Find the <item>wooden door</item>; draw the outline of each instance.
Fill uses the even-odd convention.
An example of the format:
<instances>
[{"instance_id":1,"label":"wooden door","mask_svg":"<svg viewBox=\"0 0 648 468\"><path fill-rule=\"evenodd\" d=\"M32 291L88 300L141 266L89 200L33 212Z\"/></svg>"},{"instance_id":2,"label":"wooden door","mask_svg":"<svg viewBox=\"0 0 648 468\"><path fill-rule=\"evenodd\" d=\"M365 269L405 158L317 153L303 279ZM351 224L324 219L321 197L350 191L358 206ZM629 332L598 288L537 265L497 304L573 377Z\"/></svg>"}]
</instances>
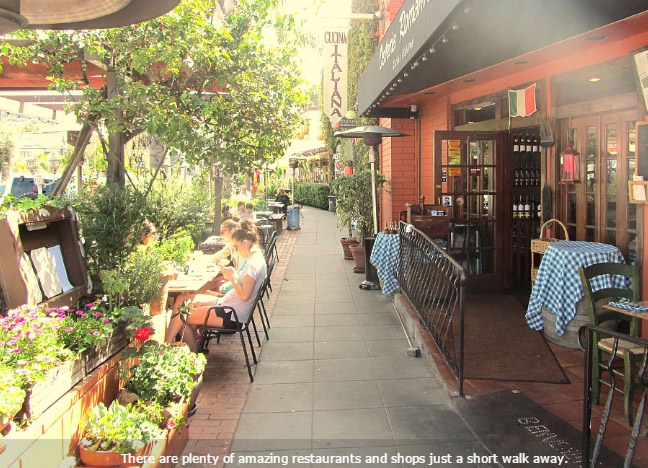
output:
<instances>
[{"instance_id":1,"label":"wooden door","mask_svg":"<svg viewBox=\"0 0 648 468\"><path fill-rule=\"evenodd\" d=\"M562 142L557 151L563 150L569 140L574 143L574 147L580 154L580 184L561 184L560 191L559 212L569 231L570 239L605 243L617 246L628 262L636 262L640 257L638 253L641 231L637 219L639 215L636 205L629 203L627 182L635 174L636 110L591 116L581 118L563 119L560 124Z\"/></svg>"},{"instance_id":2,"label":"wooden door","mask_svg":"<svg viewBox=\"0 0 648 468\"><path fill-rule=\"evenodd\" d=\"M468 288L474 290L498 290L502 288L502 283L504 262L502 253L504 234L502 199L502 190L504 179L498 172L502 150L502 140L500 135L494 132L481 133L446 131L437 131L435 135L435 195L442 204L451 205L450 236L447 247L449 253L465 267L468 280Z\"/></svg>"}]
</instances>

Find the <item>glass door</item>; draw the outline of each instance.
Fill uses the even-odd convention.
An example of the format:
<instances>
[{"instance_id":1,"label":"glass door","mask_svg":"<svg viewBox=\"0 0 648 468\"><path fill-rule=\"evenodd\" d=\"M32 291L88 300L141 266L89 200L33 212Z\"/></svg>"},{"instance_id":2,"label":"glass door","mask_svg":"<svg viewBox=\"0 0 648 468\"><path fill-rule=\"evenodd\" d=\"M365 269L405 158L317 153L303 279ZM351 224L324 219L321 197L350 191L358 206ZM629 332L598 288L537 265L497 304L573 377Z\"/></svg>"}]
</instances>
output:
<instances>
[{"instance_id":1,"label":"glass door","mask_svg":"<svg viewBox=\"0 0 648 468\"><path fill-rule=\"evenodd\" d=\"M450 236L448 242L448 252L465 268L468 279L468 287L473 290L501 290L503 266L502 255L503 223L498 223L498 218L502 216L501 193L503 179L498 172L499 156L502 145L501 137L496 133L482 133L442 131L435 133L435 195L440 203L449 207L450 221Z\"/></svg>"}]
</instances>

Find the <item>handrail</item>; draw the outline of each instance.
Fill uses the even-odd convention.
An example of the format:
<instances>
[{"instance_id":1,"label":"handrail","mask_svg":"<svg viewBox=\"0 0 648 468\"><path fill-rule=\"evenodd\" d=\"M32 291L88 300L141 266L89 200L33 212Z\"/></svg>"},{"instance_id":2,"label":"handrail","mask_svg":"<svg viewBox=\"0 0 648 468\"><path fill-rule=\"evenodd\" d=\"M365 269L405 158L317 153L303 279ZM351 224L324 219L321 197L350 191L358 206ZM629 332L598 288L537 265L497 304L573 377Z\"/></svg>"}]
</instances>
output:
<instances>
[{"instance_id":1,"label":"handrail","mask_svg":"<svg viewBox=\"0 0 648 468\"><path fill-rule=\"evenodd\" d=\"M459 394L463 396L464 364L464 304L466 275L464 268L441 247L422 232L413 226L401 221L399 225L400 249L396 274L402 293L407 297L417 312L422 322L430 333L459 384Z\"/></svg>"}]
</instances>

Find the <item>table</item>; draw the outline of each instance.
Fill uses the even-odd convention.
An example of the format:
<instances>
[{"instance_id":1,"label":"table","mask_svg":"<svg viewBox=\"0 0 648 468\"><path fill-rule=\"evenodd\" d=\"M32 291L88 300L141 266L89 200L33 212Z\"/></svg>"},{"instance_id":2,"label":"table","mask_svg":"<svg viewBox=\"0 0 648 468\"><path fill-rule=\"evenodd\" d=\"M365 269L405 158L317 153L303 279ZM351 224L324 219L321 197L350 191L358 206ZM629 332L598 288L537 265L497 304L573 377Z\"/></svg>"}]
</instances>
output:
<instances>
[{"instance_id":1,"label":"table","mask_svg":"<svg viewBox=\"0 0 648 468\"><path fill-rule=\"evenodd\" d=\"M255 211L254 214L254 216L256 220L265 219L269 218L273 213L273 211Z\"/></svg>"},{"instance_id":2,"label":"table","mask_svg":"<svg viewBox=\"0 0 648 468\"><path fill-rule=\"evenodd\" d=\"M648 320L648 311L640 312L622 308L616 307L609 304L603 306L603 309L605 309L637 318L644 320ZM638 301L633 303L648 308L648 301Z\"/></svg>"},{"instance_id":3,"label":"table","mask_svg":"<svg viewBox=\"0 0 648 468\"><path fill-rule=\"evenodd\" d=\"M284 208L284 204L280 202L276 202L272 201L274 202L268 202L268 206L273 209L273 212L276 213L283 213Z\"/></svg>"},{"instance_id":4,"label":"table","mask_svg":"<svg viewBox=\"0 0 648 468\"><path fill-rule=\"evenodd\" d=\"M604 262L625 263L622 255L618 249L613 245L579 241L558 241L550 244L542 259L532 291L526 314L526 321L530 328L539 331L543 329L542 308L546 308L557 316L556 323L556 332L559 336L563 335L568 324L576 314L576 305L582 299L584 294L578 273L578 268ZM601 276L592 281L593 290L612 287L626 287L625 278L619 277Z\"/></svg>"},{"instance_id":5,"label":"table","mask_svg":"<svg viewBox=\"0 0 648 468\"><path fill-rule=\"evenodd\" d=\"M397 234L388 234L378 233L376 237L370 258L370 263L377 267L378 273L378 277L383 281L382 290L382 294L385 296L389 295L399 289L399 285L395 275L400 249L400 236Z\"/></svg>"}]
</instances>

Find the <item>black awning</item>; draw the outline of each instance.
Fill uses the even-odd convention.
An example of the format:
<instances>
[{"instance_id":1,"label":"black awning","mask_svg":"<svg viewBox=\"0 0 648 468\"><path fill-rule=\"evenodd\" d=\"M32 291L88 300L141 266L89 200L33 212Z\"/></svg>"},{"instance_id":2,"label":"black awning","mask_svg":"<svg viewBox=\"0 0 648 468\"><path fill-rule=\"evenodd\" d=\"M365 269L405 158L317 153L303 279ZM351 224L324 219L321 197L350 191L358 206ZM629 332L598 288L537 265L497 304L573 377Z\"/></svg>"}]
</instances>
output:
<instances>
[{"instance_id":1,"label":"black awning","mask_svg":"<svg viewBox=\"0 0 648 468\"><path fill-rule=\"evenodd\" d=\"M382 97L414 93L483 69L648 10L648 2L644 0L517 0L513 3L509 0L406 0L359 80L358 91L358 113L373 116L377 107L373 107Z\"/></svg>"}]
</instances>

